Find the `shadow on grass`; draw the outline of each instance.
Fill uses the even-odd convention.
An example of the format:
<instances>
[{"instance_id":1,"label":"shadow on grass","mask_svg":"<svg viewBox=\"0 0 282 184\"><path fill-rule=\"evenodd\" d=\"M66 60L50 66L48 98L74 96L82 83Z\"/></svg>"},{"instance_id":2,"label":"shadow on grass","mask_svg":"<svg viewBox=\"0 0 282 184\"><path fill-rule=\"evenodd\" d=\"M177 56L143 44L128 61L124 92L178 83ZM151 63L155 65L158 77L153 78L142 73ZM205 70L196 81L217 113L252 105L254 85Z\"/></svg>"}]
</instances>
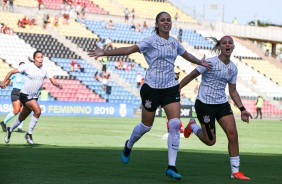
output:
<instances>
[{"instance_id":1,"label":"shadow on grass","mask_svg":"<svg viewBox=\"0 0 282 184\"><path fill-rule=\"evenodd\" d=\"M167 151L163 149L137 149L133 150L129 164L122 164L120 160L121 148L93 148L61 147L49 145L0 145L0 183L26 183L30 184L37 183L56 183L60 184L65 183L74 183L78 184L83 183L124 183L196 183L201 183L208 182L209 184L218 183L242 183L239 181L230 179L230 172L229 159L227 153L217 152L208 152L193 150L185 151L187 152L180 151L178 156L177 167L183 178L181 181L174 181L165 177L165 173L167 165ZM281 169L282 155L269 155L249 154L247 155L241 154L241 170L253 179L249 183L282 183Z\"/></svg>"}]
</instances>

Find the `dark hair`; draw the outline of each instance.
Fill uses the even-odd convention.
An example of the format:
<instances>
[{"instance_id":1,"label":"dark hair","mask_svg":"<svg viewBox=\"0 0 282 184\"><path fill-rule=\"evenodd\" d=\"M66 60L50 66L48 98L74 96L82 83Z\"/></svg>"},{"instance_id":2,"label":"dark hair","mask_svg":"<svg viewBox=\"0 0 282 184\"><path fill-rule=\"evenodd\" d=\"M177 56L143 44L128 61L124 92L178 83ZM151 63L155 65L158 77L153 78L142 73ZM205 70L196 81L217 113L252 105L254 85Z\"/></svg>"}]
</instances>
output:
<instances>
[{"instance_id":1,"label":"dark hair","mask_svg":"<svg viewBox=\"0 0 282 184\"><path fill-rule=\"evenodd\" d=\"M43 54L43 52L39 50L36 50L33 55L33 59L31 59L29 56L28 59L30 62L34 62L34 60L32 60L37 56L35 55L39 53Z\"/></svg>"},{"instance_id":2,"label":"dark hair","mask_svg":"<svg viewBox=\"0 0 282 184\"><path fill-rule=\"evenodd\" d=\"M38 50L36 51L35 51L33 55L33 60L35 58L37 53L39 53L43 54L42 51Z\"/></svg>"},{"instance_id":3,"label":"dark hair","mask_svg":"<svg viewBox=\"0 0 282 184\"><path fill-rule=\"evenodd\" d=\"M214 42L215 45L214 45L212 49L210 49L211 53L219 54L220 52L220 40L216 40L218 39L214 37L206 37L209 39L213 42Z\"/></svg>"},{"instance_id":4,"label":"dark hair","mask_svg":"<svg viewBox=\"0 0 282 184\"><path fill-rule=\"evenodd\" d=\"M155 20L156 20L155 23L158 23L158 21L161 15L165 13L166 14L170 15L170 14L164 11L163 11L159 13L158 13ZM157 27L155 27L154 31L158 34L159 34L159 31Z\"/></svg>"},{"instance_id":5,"label":"dark hair","mask_svg":"<svg viewBox=\"0 0 282 184\"><path fill-rule=\"evenodd\" d=\"M19 66L23 64L25 64L25 62L21 62L20 61Z\"/></svg>"}]
</instances>

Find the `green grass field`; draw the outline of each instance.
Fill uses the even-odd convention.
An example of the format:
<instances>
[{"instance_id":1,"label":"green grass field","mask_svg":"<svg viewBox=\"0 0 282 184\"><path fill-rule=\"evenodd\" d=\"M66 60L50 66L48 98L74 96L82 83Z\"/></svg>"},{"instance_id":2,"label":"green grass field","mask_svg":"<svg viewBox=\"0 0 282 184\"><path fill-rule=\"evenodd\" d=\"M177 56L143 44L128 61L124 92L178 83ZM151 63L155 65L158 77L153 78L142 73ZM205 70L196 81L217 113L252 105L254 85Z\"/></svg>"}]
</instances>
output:
<instances>
[{"instance_id":1,"label":"green grass field","mask_svg":"<svg viewBox=\"0 0 282 184\"><path fill-rule=\"evenodd\" d=\"M177 168L184 178L180 181L174 181L164 176L167 166L167 144L165 135L167 131L164 118L157 118L152 130L136 143L129 164L121 164L120 156L125 140L129 138L133 127L141 120L137 118L128 119L114 118L70 117L48 117L42 116L33 135L36 145L28 145L24 138L25 134L14 132L8 145L4 143L5 132L0 131L0 183L6 184L15 183L26 183L30 184L55 183L61 184L66 183L116 183L149 183L207 183L211 184L218 183L241 183L245 181L230 180L230 172L229 157L227 151L227 140L219 125L217 128L217 142L215 146L211 147L206 146L193 135L188 139L182 138L177 161ZM282 121L266 120L252 120L249 125L238 120L237 124L239 135L241 158L241 171L253 179L247 183L259 183L263 184L282 183L281 165L282 161L282 145L281 141ZM28 128L29 118L24 125L24 130ZM188 119L182 119L185 126ZM5 116L0 116L2 120ZM12 121L7 124L11 125Z\"/></svg>"}]
</instances>

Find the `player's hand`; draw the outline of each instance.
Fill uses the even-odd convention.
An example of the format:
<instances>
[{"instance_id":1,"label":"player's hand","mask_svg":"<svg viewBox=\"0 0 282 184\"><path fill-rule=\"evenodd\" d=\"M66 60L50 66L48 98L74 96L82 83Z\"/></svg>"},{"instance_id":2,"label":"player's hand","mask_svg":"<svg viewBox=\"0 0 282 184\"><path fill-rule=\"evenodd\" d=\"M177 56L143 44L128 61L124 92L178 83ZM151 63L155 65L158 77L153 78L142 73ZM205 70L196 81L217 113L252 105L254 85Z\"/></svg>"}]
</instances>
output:
<instances>
[{"instance_id":1,"label":"player's hand","mask_svg":"<svg viewBox=\"0 0 282 184\"><path fill-rule=\"evenodd\" d=\"M245 110L241 112L241 120L245 122L249 123L249 118L253 119L252 118L252 115L246 110Z\"/></svg>"},{"instance_id":2,"label":"player's hand","mask_svg":"<svg viewBox=\"0 0 282 184\"><path fill-rule=\"evenodd\" d=\"M5 89L6 88L6 84L2 82L0 86L1 89Z\"/></svg>"},{"instance_id":3,"label":"player's hand","mask_svg":"<svg viewBox=\"0 0 282 184\"><path fill-rule=\"evenodd\" d=\"M205 54L202 59L200 61L202 66L206 67L209 71L210 70L212 69L212 64L211 63L206 61L205 58Z\"/></svg>"},{"instance_id":4,"label":"player's hand","mask_svg":"<svg viewBox=\"0 0 282 184\"><path fill-rule=\"evenodd\" d=\"M91 57L95 57L96 60L97 58L104 55L104 50L97 46L95 42L94 46L94 50L90 50L88 51L88 55Z\"/></svg>"}]
</instances>

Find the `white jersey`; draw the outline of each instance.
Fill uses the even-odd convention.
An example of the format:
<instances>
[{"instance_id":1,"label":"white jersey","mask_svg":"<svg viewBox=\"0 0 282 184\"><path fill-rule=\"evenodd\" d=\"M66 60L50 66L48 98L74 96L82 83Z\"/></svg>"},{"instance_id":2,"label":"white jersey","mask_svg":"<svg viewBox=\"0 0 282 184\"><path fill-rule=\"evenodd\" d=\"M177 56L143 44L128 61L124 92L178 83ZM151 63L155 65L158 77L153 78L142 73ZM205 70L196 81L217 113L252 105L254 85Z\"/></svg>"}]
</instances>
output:
<instances>
[{"instance_id":1,"label":"white jersey","mask_svg":"<svg viewBox=\"0 0 282 184\"><path fill-rule=\"evenodd\" d=\"M141 53L143 53L145 59L149 66L148 70L146 71L145 80L144 82L148 84L152 88L162 89L171 87L179 84L178 80L175 80L175 75L174 70L175 60L178 55L182 55L185 51L184 47L173 37L170 36L168 40L161 37L156 34L151 36L144 39L137 44Z\"/></svg>"},{"instance_id":2,"label":"white jersey","mask_svg":"<svg viewBox=\"0 0 282 184\"><path fill-rule=\"evenodd\" d=\"M207 62L211 62L212 66L213 66L211 70L209 70L206 68L202 66L198 66L196 69L202 74L202 81L200 85L198 94L197 99L206 104L222 104L228 101L225 92L225 90L227 83L236 84L238 70L235 64L231 61L227 64L225 64L216 56L214 57L206 59Z\"/></svg>"},{"instance_id":3,"label":"white jersey","mask_svg":"<svg viewBox=\"0 0 282 184\"><path fill-rule=\"evenodd\" d=\"M44 63L43 64L41 67L37 67L32 61L32 63L26 64L19 66L18 70L26 75L25 82L21 90L21 93L27 94L29 98L38 98L43 84L43 82L46 77L51 78L54 76L48 69Z\"/></svg>"}]
</instances>

